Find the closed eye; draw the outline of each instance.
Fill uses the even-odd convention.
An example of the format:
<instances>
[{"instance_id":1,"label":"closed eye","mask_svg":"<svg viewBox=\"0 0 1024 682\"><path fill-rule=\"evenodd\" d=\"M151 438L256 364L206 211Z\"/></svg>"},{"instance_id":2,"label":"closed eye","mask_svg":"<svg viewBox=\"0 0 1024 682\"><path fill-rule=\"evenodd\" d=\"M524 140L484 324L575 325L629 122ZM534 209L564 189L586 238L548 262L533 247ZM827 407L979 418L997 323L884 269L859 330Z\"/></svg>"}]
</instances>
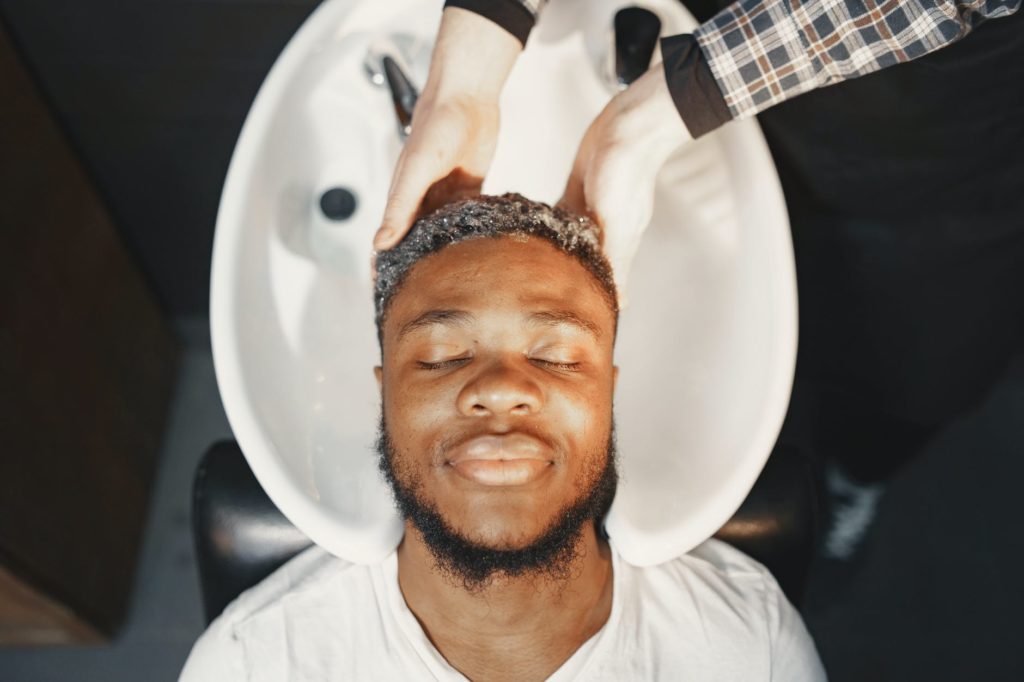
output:
<instances>
[{"instance_id":1,"label":"closed eye","mask_svg":"<svg viewBox=\"0 0 1024 682\"><path fill-rule=\"evenodd\" d=\"M537 358L533 358L531 361L538 364L558 370L574 372L579 370L581 363L577 362L559 362L546 360Z\"/></svg>"},{"instance_id":2,"label":"closed eye","mask_svg":"<svg viewBox=\"0 0 1024 682\"><path fill-rule=\"evenodd\" d=\"M419 368L426 370L442 370L457 367L469 362L472 358L466 357L435 362L417 361ZM572 372L579 371L581 363L577 362L563 362L551 361L538 358L531 358L530 361L536 364L546 367L563 371Z\"/></svg>"},{"instance_id":3,"label":"closed eye","mask_svg":"<svg viewBox=\"0 0 1024 682\"><path fill-rule=\"evenodd\" d=\"M456 367L469 361L472 358L465 357L436 362L417 361L418 366L422 369L429 370L441 370Z\"/></svg>"}]
</instances>

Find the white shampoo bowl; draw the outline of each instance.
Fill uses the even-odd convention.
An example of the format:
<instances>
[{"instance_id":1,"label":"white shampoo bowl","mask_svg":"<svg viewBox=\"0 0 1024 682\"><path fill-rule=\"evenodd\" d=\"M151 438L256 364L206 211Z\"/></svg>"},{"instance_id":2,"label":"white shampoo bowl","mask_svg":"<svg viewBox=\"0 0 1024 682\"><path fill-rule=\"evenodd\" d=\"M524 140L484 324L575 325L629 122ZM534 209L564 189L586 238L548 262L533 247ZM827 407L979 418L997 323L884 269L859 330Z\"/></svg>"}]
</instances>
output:
<instances>
[{"instance_id":1,"label":"white shampoo bowl","mask_svg":"<svg viewBox=\"0 0 1024 682\"><path fill-rule=\"evenodd\" d=\"M220 206L214 248L211 305L212 342L218 383L233 431L258 480L282 512L311 539L338 556L360 563L378 561L398 545L403 527L376 467L375 440L380 400L371 370L379 361L372 311L369 257L393 165L400 148L388 90L369 83L362 64L371 43L397 34L411 53L428 54L440 17L439 4L425 0L328 0L315 11L281 54L256 98L234 152ZM796 289L787 217L774 166L755 121L731 123L674 154L661 172L654 216L630 273L629 306L622 315L615 359L620 368L615 404L622 482L605 526L623 557L635 565L657 564L689 550L724 525L748 493L774 445L789 398L796 347ZM502 95L502 132L485 192L515 191L547 203L557 200L585 128L609 98L598 71L610 43L611 17L624 1L562 0L548 5ZM349 220L337 224L320 216L317 200L324 188L344 186L357 195L358 207ZM694 20L673 0L646 3L662 17L664 36L691 30ZM421 87L426 61L412 57L411 75Z\"/></svg>"}]
</instances>

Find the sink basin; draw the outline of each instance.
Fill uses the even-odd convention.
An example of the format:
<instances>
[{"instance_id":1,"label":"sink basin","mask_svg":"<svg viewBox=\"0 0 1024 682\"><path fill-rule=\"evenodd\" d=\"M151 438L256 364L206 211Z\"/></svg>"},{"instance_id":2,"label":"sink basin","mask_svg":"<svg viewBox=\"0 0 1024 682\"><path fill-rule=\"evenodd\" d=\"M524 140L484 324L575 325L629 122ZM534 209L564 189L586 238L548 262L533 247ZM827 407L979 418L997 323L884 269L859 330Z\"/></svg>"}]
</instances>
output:
<instances>
[{"instance_id":1,"label":"sink basin","mask_svg":"<svg viewBox=\"0 0 1024 682\"><path fill-rule=\"evenodd\" d=\"M211 327L217 380L232 428L258 480L283 513L310 538L338 556L361 563L375 562L397 547L403 527L376 467L375 440L380 401L371 368L379 362L372 310L369 253L400 144L388 90L369 82L362 62L372 45L398 36L408 55L410 77L421 86L440 16L438 3L421 0L327 0L313 13L279 57L254 102L234 152L219 210L213 256ZM620 368L615 404L622 482L605 526L624 559L639 566L666 561L702 542L727 521L752 487L774 444L788 402L796 349L796 294L788 220L774 167L756 121L735 122L683 148L661 171L652 221L631 270L628 307L622 315L615 359ZM513 191L550 203L558 198L583 131L610 96L600 73L610 42L611 18L623 1L564 0L548 6L511 75L502 97L502 130L485 193ZM335 222L321 215L318 200L323 190L345 187L357 200L349 219ZM661 16L665 35L688 31L696 22L676 1L646 3Z\"/></svg>"}]
</instances>

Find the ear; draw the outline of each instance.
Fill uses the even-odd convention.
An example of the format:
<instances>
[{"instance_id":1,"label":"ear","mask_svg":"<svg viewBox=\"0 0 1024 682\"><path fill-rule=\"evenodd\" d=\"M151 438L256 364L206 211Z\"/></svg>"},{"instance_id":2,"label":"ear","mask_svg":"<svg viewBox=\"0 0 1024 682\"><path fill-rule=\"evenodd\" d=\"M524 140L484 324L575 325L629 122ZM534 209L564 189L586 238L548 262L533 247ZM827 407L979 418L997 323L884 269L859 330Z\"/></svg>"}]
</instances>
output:
<instances>
[{"instance_id":1,"label":"ear","mask_svg":"<svg viewBox=\"0 0 1024 682\"><path fill-rule=\"evenodd\" d=\"M375 366L373 369L374 374L379 391L382 391L382 366Z\"/></svg>"}]
</instances>

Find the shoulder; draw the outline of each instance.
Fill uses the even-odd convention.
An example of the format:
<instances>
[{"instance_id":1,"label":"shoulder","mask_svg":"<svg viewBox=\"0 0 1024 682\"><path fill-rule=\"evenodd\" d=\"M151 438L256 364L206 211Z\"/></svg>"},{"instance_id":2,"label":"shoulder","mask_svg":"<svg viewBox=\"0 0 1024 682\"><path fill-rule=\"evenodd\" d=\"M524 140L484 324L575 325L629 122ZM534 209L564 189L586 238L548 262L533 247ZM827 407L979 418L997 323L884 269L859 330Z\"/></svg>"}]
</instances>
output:
<instances>
[{"instance_id":1,"label":"shoulder","mask_svg":"<svg viewBox=\"0 0 1024 682\"><path fill-rule=\"evenodd\" d=\"M701 630L720 629L724 640L738 644L740 640L729 633L738 632L752 634L754 642L762 641L765 621L765 605L779 588L766 568L750 557L721 541L710 539L686 553L657 565L629 569L638 592L636 598L643 604L658 604L668 618L684 621L699 617ZM648 618L652 615L648 605Z\"/></svg>"},{"instance_id":2,"label":"shoulder","mask_svg":"<svg viewBox=\"0 0 1024 682\"><path fill-rule=\"evenodd\" d=\"M769 570L752 558L722 541L709 539L689 552L665 563L640 570L641 598L659 604L661 617L678 624L681 628L692 627L712 649L727 651L742 657L750 664L759 659L772 679L824 681L825 676L813 642L800 615L788 600Z\"/></svg>"},{"instance_id":3,"label":"shoulder","mask_svg":"<svg viewBox=\"0 0 1024 682\"><path fill-rule=\"evenodd\" d=\"M771 592L778 591L781 595L781 589L771 572L762 564L751 556L723 541L714 538L710 538L679 558L695 570L752 585L756 585L760 589Z\"/></svg>"},{"instance_id":4,"label":"shoulder","mask_svg":"<svg viewBox=\"0 0 1024 682\"><path fill-rule=\"evenodd\" d=\"M800 617L788 600L772 573L762 564L745 553L722 541L712 538L675 560L677 570L684 570L690 575L689 580L708 587L710 596L721 601L730 609L747 615L747 619L765 627L769 634L783 611L794 616L800 622Z\"/></svg>"},{"instance_id":5,"label":"shoulder","mask_svg":"<svg viewBox=\"0 0 1024 682\"><path fill-rule=\"evenodd\" d=\"M732 597L759 600L765 591L779 590L778 585L769 571L761 564L746 554L719 540L709 539L688 552L666 562L646 569L647 579L706 583L711 584L729 583L735 587L727 593Z\"/></svg>"},{"instance_id":6,"label":"shoulder","mask_svg":"<svg viewBox=\"0 0 1024 682\"><path fill-rule=\"evenodd\" d=\"M253 639L262 639L261 633L268 625L272 628L279 626L283 607L300 601L329 607L332 599L343 598L352 592L334 587L355 581L365 588L370 580L370 567L356 565L332 555L315 545L291 559L265 579L236 598L210 625L193 647L180 678L180 682L232 681L248 678L247 670L253 662L248 646Z\"/></svg>"},{"instance_id":7,"label":"shoulder","mask_svg":"<svg viewBox=\"0 0 1024 682\"><path fill-rule=\"evenodd\" d=\"M261 615L265 610L276 607L281 600L313 591L334 580L351 578L365 568L332 555L317 545L313 545L291 559L259 583L241 594L229 605L215 623L221 620L238 625Z\"/></svg>"},{"instance_id":8,"label":"shoulder","mask_svg":"<svg viewBox=\"0 0 1024 682\"><path fill-rule=\"evenodd\" d=\"M722 609L747 622L748 626L764 632L770 631L782 611L793 614L798 622L800 617L785 596L771 572L763 564L721 540L709 539L690 551L670 561L652 568L653 575L648 578L666 583L664 589L668 592L667 584L677 585L675 592L682 598L701 601L702 608Z\"/></svg>"}]
</instances>

